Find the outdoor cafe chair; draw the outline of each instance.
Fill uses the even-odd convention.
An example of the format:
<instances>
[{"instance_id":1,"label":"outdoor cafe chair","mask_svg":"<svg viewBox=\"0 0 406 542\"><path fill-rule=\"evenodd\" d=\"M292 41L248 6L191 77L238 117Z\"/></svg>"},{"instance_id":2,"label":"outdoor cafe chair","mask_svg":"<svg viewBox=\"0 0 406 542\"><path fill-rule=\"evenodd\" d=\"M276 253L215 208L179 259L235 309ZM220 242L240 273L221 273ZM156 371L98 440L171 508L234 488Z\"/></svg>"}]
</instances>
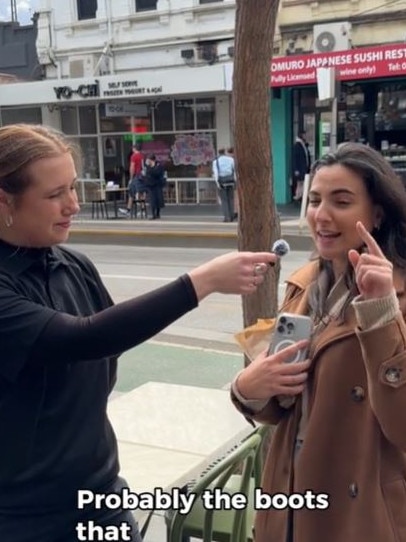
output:
<instances>
[{"instance_id":1,"label":"outdoor cafe chair","mask_svg":"<svg viewBox=\"0 0 406 542\"><path fill-rule=\"evenodd\" d=\"M189 486L189 492L196 495L194 503L188 514L182 514L176 510L170 510L164 515L167 527L167 542L188 542L192 536L198 538L205 542L247 542L253 540L254 505L254 493L255 487L259 487L262 469L262 459L261 442L268 431L268 427L261 426L231 452L212 466L193 484ZM212 491L218 487L223 493L234 494L239 493L245 495L247 499L247 506L241 510L205 510L201 496L206 489Z\"/></svg>"},{"instance_id":2,"label":"outdoor cafe chair","mask_svg":"<svg viewBox=\"0 0 406 542\"><path fill-rule=\"evenodd\" d=\"M130 217L133 218L138 218L138 214L141 219L143 218L147 219L147 204L146 200L138 199L134 198L130 212Z\"/></svg>"}]
</instances>

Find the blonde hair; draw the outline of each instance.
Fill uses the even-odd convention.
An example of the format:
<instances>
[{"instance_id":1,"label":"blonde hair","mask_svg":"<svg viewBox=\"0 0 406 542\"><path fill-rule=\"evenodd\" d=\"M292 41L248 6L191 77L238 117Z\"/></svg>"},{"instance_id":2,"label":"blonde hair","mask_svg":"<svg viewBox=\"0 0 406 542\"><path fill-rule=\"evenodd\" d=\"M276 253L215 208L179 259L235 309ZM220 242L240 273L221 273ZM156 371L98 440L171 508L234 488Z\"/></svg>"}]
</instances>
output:
<instances>
[{"instance_id":1,"label":"blonde hair","mask_svg":"<svg viewBox=\"0 0 406 542\"><path fill-rule=\"evenodd\" d=\"M0 128L0 188L9 194L20 195L27 189L31 181L27 172L28 167L37 160L56 157L69 152L76 162L80 162L80 154L76 146L65 138L63 134L51 128L40 125L21 124L8 125Z\"/></svg>"}]
</instances>

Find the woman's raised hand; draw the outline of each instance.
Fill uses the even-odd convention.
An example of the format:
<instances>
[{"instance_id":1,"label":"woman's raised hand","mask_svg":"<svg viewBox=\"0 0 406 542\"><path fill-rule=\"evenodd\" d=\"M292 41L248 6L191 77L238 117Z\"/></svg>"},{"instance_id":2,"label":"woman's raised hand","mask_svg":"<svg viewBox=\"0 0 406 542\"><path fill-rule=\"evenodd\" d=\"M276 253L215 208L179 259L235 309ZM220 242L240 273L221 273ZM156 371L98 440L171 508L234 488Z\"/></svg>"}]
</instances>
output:
<instances>
[{"instance_id":1,"label":"woman's raised hand","mask_svg":"<svg viewBox=\"0 0 406 542\"><path fill-rule=\"evenodd\" d=\"M360 293L365 300L385 297L393 291L393 265L384 255L376 241L361 222L357 222L356 228L359 235L364 242L367 248L367 252L360 254L355 250L350 250L348 254L348 258L354 269L356 283Z\"/></svg>"}]
</instances>

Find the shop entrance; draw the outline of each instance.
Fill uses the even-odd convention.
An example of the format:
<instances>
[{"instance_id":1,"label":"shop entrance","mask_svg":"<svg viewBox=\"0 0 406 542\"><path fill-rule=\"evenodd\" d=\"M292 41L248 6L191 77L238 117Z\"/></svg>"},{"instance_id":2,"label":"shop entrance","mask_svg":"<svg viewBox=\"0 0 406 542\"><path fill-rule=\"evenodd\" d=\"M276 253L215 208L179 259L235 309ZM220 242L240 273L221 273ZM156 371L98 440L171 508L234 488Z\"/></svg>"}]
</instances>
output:
<instances>
[{"instance_id":1,"label":"shop entrance","mask_svg":"<svg viewBox=\"0 0 406 542\"><path fill-rule=\"evenodd\" d=\"M118 184L120 188L126 187L128 183L129 169L129 158L131 153L132 141L126 141L125 136L115 135L111 135L103 136L102 140L103 152L103 158L105 177L106 182L114 182L114 184Z\"/></svg>"}]
</instances>

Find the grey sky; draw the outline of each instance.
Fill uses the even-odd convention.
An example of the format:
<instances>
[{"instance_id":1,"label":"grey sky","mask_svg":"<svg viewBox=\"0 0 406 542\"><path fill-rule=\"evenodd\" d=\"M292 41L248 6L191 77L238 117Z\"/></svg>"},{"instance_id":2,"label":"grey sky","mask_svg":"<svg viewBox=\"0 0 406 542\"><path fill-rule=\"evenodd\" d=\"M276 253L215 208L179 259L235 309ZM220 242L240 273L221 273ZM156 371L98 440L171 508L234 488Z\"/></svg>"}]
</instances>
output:
<instances>
[{"instance_id":1,"label":"grey sky","mask_svg":"<svg viewBox=\"0 0 406 542\"><path fill-rule=\"evenodd\" d=\"M31 19L32 15L39 6L39 0L17 0L17 13L18 19L21 25L31 24ZM0 0L0 21L11 21L11 4L10 0Z\"/></svg>"}]
</instances>

